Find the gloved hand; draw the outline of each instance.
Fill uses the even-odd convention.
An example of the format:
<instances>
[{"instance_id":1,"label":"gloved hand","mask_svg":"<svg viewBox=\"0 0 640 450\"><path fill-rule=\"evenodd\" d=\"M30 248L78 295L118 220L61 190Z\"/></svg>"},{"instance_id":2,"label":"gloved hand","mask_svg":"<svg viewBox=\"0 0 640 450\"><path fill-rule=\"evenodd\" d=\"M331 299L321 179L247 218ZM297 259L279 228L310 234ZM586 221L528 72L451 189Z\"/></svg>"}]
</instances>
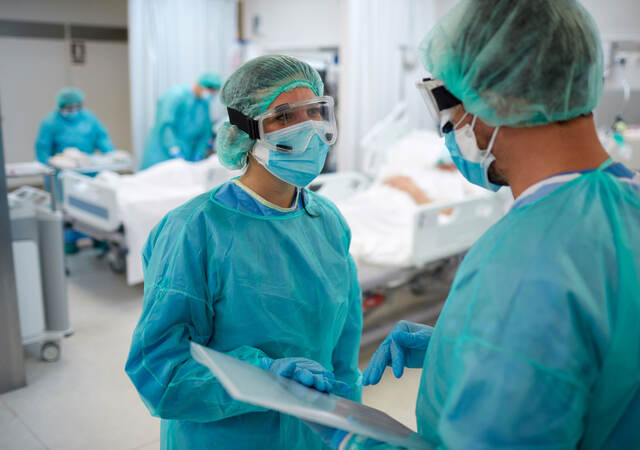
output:
<instances>
[{"instance_id":1,"label":"gloved hand","mask_svg":"<svg viewBox=\"0 0 640 450\"><path fill-rule=\"evenodd\" d=\"M302 422L310 428L315 433L321 438L321 440L331 448L337 450L342 442L342 441L348 434L346 431L338 429L323 425L313 422L302 420Z\"/></svg>"},{"instance_id":2,"label":"gloved hand","mask_svg":"<svg viewBox=\"0 0 640 450\"><path fill-rule=\"evenodd\" d=\"M363 386L377 384L380 380L387 365L392 367L395 378L400 378L403 374L405 367L412 368L422 368L427 348L434 329L429 326L400 320L394 327L372 357L363 375Z\"/></svg>"},{"instance_id":3,"label":"gloved hand","mask_svg":"<svg viewBox=\"0 0 640 450\"><path fill-rule=\"evenodd\" d=\"M292 357L279 359L265 358L261 358L259 362L261 368L271 371L279 375L296 381L308 387L311 387L321 392L334 393L340 395L345 395L352 389L349 385L343 382L336 380L334 374L328 371L320 364L312 360L305 358Z\"/></svg>"}]
</instances>

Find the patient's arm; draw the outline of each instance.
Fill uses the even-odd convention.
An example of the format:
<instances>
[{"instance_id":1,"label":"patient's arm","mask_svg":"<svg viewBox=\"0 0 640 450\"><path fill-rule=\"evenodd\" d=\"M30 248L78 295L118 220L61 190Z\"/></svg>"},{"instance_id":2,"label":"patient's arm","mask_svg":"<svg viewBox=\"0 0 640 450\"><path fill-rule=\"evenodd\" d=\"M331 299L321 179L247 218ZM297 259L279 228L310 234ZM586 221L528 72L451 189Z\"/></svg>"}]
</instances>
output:
<instances>
[{"instance_id":1,"label":"patient's arm","mask_svg":"<svg viewBox=\"0 0 640 450\"><path fill-rule=\"evenodd\" d=\"M384 184L394 188L408 193L418 205L430 203L434 201L424 194L424 193L409 177L398 175L389 178L384 181ZM453 208L440 211L440 213L448 216L453 213Z\"/></svg>"},{"instance_id":2,"label":"patient's arm","mask_svg":"<svg viewBox=\"0 0 640 450\"><path fill-rule=\"evenodd\" d=\"M391 187L405 192L409 194L418 205L420 205L433 202L434 201L424 194L424 193L410 178L405 176L398 175L388 178L383 183Z\"/></svg>"},{"instance_id":3,"label":"patient's arm","mask_svg":"<svg viewBox=\"0 0 640 450\"><path fill-rule=\"evenodd\" d=\"M438 165L437 163L436 168L440 170L451 171L455 171L458 169L457 168L454 163L452 163L438 162Z\"/></svg>"}]
</instances>

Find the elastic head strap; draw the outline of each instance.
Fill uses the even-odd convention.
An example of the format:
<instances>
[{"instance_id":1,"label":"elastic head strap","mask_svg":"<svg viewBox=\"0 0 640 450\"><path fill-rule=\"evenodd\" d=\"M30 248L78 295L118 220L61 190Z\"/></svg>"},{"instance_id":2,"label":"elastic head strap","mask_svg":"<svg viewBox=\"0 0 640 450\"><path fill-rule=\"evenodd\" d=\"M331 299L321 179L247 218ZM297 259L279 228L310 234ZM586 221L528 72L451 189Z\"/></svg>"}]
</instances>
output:
<instances>
[{"instance_id":1,"label":"elastic head strap","mask_svg":"<svg viewBox=\"0 0 640 450\"><path fill-rule=\"evenodd\" d=\"M237 126L241 130L248 134L252 140L257 140L259 137L259 132L258 121L255 120L247 116L240 111L229 107L227 108L230 124Z\"/></svg>"},{"instance_id":2,"label":"elastic head strap","mask_svg":"<svg viewBox=\"0 0 640 450\"><path fill-rule=\"evenodd\" d=\"M469 113L465 111L463 115L455 124L453 128L456 129L464 120L469 114Z\"/></svg>"},{"instance_id":3,"label":"elastic head strap","mask_svg":"<svg viewBox=\"0 0 640 450\"><path fill-rule=\"evenodd\" d=\"M491 137L490 141L486 150L490 153L493 149L498 133L500 126L496 126L494 130Z\"/></svg>"}]
</instances>

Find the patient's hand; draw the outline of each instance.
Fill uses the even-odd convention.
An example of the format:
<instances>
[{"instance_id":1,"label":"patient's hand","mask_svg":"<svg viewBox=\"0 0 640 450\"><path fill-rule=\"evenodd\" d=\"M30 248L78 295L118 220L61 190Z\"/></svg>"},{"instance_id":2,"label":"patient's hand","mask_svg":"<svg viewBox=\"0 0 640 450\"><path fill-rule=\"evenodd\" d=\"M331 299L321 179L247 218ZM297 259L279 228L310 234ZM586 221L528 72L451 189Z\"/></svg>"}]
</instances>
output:
<instances>
[{"instance_id":1,"label":"patient's hand","mask_svg":"<svg viewBox=\"0 0 640 450\"><path fill-rule=\"evenodd\" d=\"M409 177L399 175L391 177L384 181L384 185L385 184L391 187L405 192L409 194L418 205L429 203L434 201L427 197L424 193Z\"/></svg>"}]
</instances>

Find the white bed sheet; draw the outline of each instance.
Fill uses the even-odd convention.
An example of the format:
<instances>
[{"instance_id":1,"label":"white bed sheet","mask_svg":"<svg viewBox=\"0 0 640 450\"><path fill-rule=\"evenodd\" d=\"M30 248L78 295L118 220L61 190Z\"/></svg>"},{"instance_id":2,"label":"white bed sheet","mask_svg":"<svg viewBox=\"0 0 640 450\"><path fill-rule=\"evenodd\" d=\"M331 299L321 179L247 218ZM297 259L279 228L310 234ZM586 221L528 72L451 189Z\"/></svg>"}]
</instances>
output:
<instances>
[{"instance_id":1,"label":"white bed sheet","mask_svg":"<svg viewBox=\"0 0 640 450\"><path fill-rule=\"evenodd\" d=\"M345 217L352 230L351 253L357 263L398 267L410 267L413 245L413 222L418 206L409 194L383 184L384 180L397 175L407 176L430 198L434 200L434 204L461 200L487 192L470 183L457 171L448 171L435 168L437 163L446 150L443 139L434 132L423 130L415 130L394 144L388 151L385 163L381 168L378 176L370 188L345 200L337 202L337 206ZM442 215L441 219L444 223L449 218Z\"/></svg>"},{"instance_id":2,"label":"white bed sheet","mask_svg":"<svg viewBox=\"0 0 640 450\"><path fill-rule=\"evenodd\" d=\"M213 186L235 175L235 173L224 169L215 155L205 160L195 163L187 162L181 159L174 159L160 163L148 169L132 175L121 175L111 172L101 172L97 178L111 185L116 189L120 216L125 228L125 234L128 251L127 258L127 283L132 285L143 281L142 259L142 250L150 231L168 212L189 200L205 192ZM216 179L211 178L211 171L215 171Z\"/></svg>"}]
</instances>

